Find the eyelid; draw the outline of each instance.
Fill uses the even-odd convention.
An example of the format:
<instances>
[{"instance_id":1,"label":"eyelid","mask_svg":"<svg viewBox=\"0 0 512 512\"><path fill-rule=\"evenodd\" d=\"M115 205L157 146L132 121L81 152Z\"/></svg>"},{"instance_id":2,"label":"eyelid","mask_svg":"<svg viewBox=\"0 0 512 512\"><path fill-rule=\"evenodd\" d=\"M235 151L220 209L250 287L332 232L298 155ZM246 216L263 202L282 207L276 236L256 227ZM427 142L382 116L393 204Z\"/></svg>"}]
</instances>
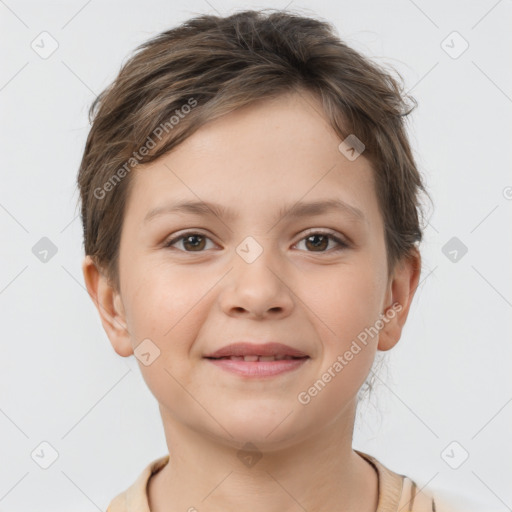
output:
<instances>
[{"instance_id":1,"label":"eyelid","mask_svg":"<svg viewBox=\"0 0 512 512\"><path fill-rule=\"evenodd\" d=\"M317 234L321 235L328 236L338 244L337 248L326 251L320 251L319 254L325 254L337 251L337 250L346 249L352 246L352 242L345 236L338 232L329 228L310 228L302 233L301 237L298 241L293 244L294 246L309 236L313 234ZM314 254L316 251L307 251Z\"/></svg>"},{"instance_id":2,"label":"eyelid","mask_svg":"<svg viewBox=\"0 0 512 512\"><path fill-rule=\"evenodd\" d=\"M326 254L349 248L353 245L347 238L336 231L329 228L310 228L303 232L302 233L301 238L292 245L294 246L312 234L316 234L328 236L338 244L338 247L327 251L319 251L319 254ZM172 245L186 237L192 235L199 235L211 241L216 244L212 237L206 233L202 232L200 228L196 229L189 229L175 234L168 240L164 241L163 246L165 248L170 248ZM185 251L178 249L178 251L188 253L195 253L193 252L201 253L206 251ZM315 253L315 251L305 251L308 252Z\"/></svg>"},{"instance_id":3,"label":"eyelid","mask_svg":"<svg viewBox=\"0 0 512 512\"><path fill-rule=\"evenodd\" d=\"M189 228L181 232L178 232L174 234L169 238L165 240L162 244L164 248L169 248L175 243L179 241L188 236L195 235L199 235L211 241L217 245L212 236L202 231L201 228L193 229ZM188 252L190 253L195 251L180 251L183 252ZM203 251L197 251L200 252L205 252Z\"/></svg>"}]
</instances>

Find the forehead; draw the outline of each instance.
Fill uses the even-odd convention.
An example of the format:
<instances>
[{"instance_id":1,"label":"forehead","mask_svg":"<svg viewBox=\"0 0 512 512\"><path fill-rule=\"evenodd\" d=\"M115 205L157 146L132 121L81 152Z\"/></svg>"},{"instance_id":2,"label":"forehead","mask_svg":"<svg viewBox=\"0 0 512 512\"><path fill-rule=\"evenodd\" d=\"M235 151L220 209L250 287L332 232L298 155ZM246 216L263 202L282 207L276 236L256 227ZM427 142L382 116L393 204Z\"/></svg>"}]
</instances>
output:
<instances>
[{"instance_id":1,"label":"forehead","mask_svg":"<svg viewBox=\"0 0 512 512\"><path fill-rule=\"evenodd\" d=\"M131 196L128 207L140 217L169 201L201 200L226 204L231 209L261 214L262 210L302 201L338 198L364 211L370 216L375 213L371 211L376 205L372 166L363 155L350 162L338 149L341 140L330 124L317 97L305 92L294 92L271 99L254 102L207 123L170 152L151 164L137 167L132 176Z\"/></svg>"}]
</instances>

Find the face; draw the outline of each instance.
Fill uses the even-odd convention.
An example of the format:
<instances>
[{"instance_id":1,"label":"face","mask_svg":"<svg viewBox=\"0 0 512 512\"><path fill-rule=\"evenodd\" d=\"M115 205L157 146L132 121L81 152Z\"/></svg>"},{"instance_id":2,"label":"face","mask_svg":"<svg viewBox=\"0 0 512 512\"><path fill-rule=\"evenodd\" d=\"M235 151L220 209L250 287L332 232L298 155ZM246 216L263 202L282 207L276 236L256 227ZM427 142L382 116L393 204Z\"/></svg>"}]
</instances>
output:
<instances>
[{"instance_id":1,"label":"face","mask_svg":"<svg viewBox=\"0 0 512 512\"><path fill-rule=\"evenodd\" d=\"M126 324L126 331L105 326L114 347L120 355L130 355L144 339L151 364L139 364L145 381L158 401L165 422L174 422L229 444L251 441L261 447L290 445L318 433L325 425L343 423L354 406L357 392L369 373L379 341L379 335L369 336L354 347L397 298L401 288L388 277L383 222L377 202L371 165L363 154L351 162L338 148L341 141L332 129L315 98L303 92L255 103L208 123L172 151L154 163L135 170L120 241L120 295L114 295L115 314ZM279 363L289 370L272 375L250 376L234 372L204 356L235 342L282 343L309 356L299 362ZM397 331L397 315L379 333ZM202 207L171 209L181 202L199 202ZM398 296L406 310L411 295ZM244 362L233 365L238 367L261 363ZM319 378L325 384L311 390ZM311 203L329 203L323 207Z\"/></svg>"}]
</instances>

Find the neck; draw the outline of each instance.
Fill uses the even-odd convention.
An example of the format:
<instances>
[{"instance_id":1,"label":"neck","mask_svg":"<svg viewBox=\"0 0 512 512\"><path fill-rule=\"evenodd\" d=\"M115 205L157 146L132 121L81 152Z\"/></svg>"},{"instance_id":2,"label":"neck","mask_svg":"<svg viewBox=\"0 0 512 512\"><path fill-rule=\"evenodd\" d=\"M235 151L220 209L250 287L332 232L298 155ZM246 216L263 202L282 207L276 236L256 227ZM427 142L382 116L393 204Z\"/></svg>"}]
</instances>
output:
<instances>
[{"instance_id":1,"label":"neck","mask_svg":"<svg viewBox=\"0 0 512 512\"><path fill-rule=\"evenodd\" d=\"M285 447L258 445L259 449L254 452L244 448L244 443L227 443L191 429L178 422L161 407L162 417L170 456L168 464L149 480L148 491L151 512L199 511L203 512L233 510L241 512L280 512L306 510L310 512L325 510L343 510L347 512L376 512L378 499L378 477L373 467L351 449L354 416L347 418L341 417L312 436Z\"/></svg>"}]
</instances>

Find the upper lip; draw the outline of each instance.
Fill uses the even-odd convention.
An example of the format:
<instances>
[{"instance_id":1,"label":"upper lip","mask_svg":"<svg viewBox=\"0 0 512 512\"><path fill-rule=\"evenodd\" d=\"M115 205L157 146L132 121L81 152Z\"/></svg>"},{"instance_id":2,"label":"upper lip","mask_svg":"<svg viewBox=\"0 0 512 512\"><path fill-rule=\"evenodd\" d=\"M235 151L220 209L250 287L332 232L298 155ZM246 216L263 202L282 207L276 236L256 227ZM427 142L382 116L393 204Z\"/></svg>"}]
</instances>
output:
<instances>
[{"instance_id":1,"label":"upper lip","mask_svg":"<svg viewBox=\"0 0 512 512\"><path fill-rule=\"evenodd\" d=\"M215 358L235 356L246 356L250 355L267 356L276 356L309 357L307 354L299 350L283 344L274 342L261 344L257 344L248 342L237 342L223 347L211 353L203 356L207 358Z\"/></svg>"}]
</instances>

